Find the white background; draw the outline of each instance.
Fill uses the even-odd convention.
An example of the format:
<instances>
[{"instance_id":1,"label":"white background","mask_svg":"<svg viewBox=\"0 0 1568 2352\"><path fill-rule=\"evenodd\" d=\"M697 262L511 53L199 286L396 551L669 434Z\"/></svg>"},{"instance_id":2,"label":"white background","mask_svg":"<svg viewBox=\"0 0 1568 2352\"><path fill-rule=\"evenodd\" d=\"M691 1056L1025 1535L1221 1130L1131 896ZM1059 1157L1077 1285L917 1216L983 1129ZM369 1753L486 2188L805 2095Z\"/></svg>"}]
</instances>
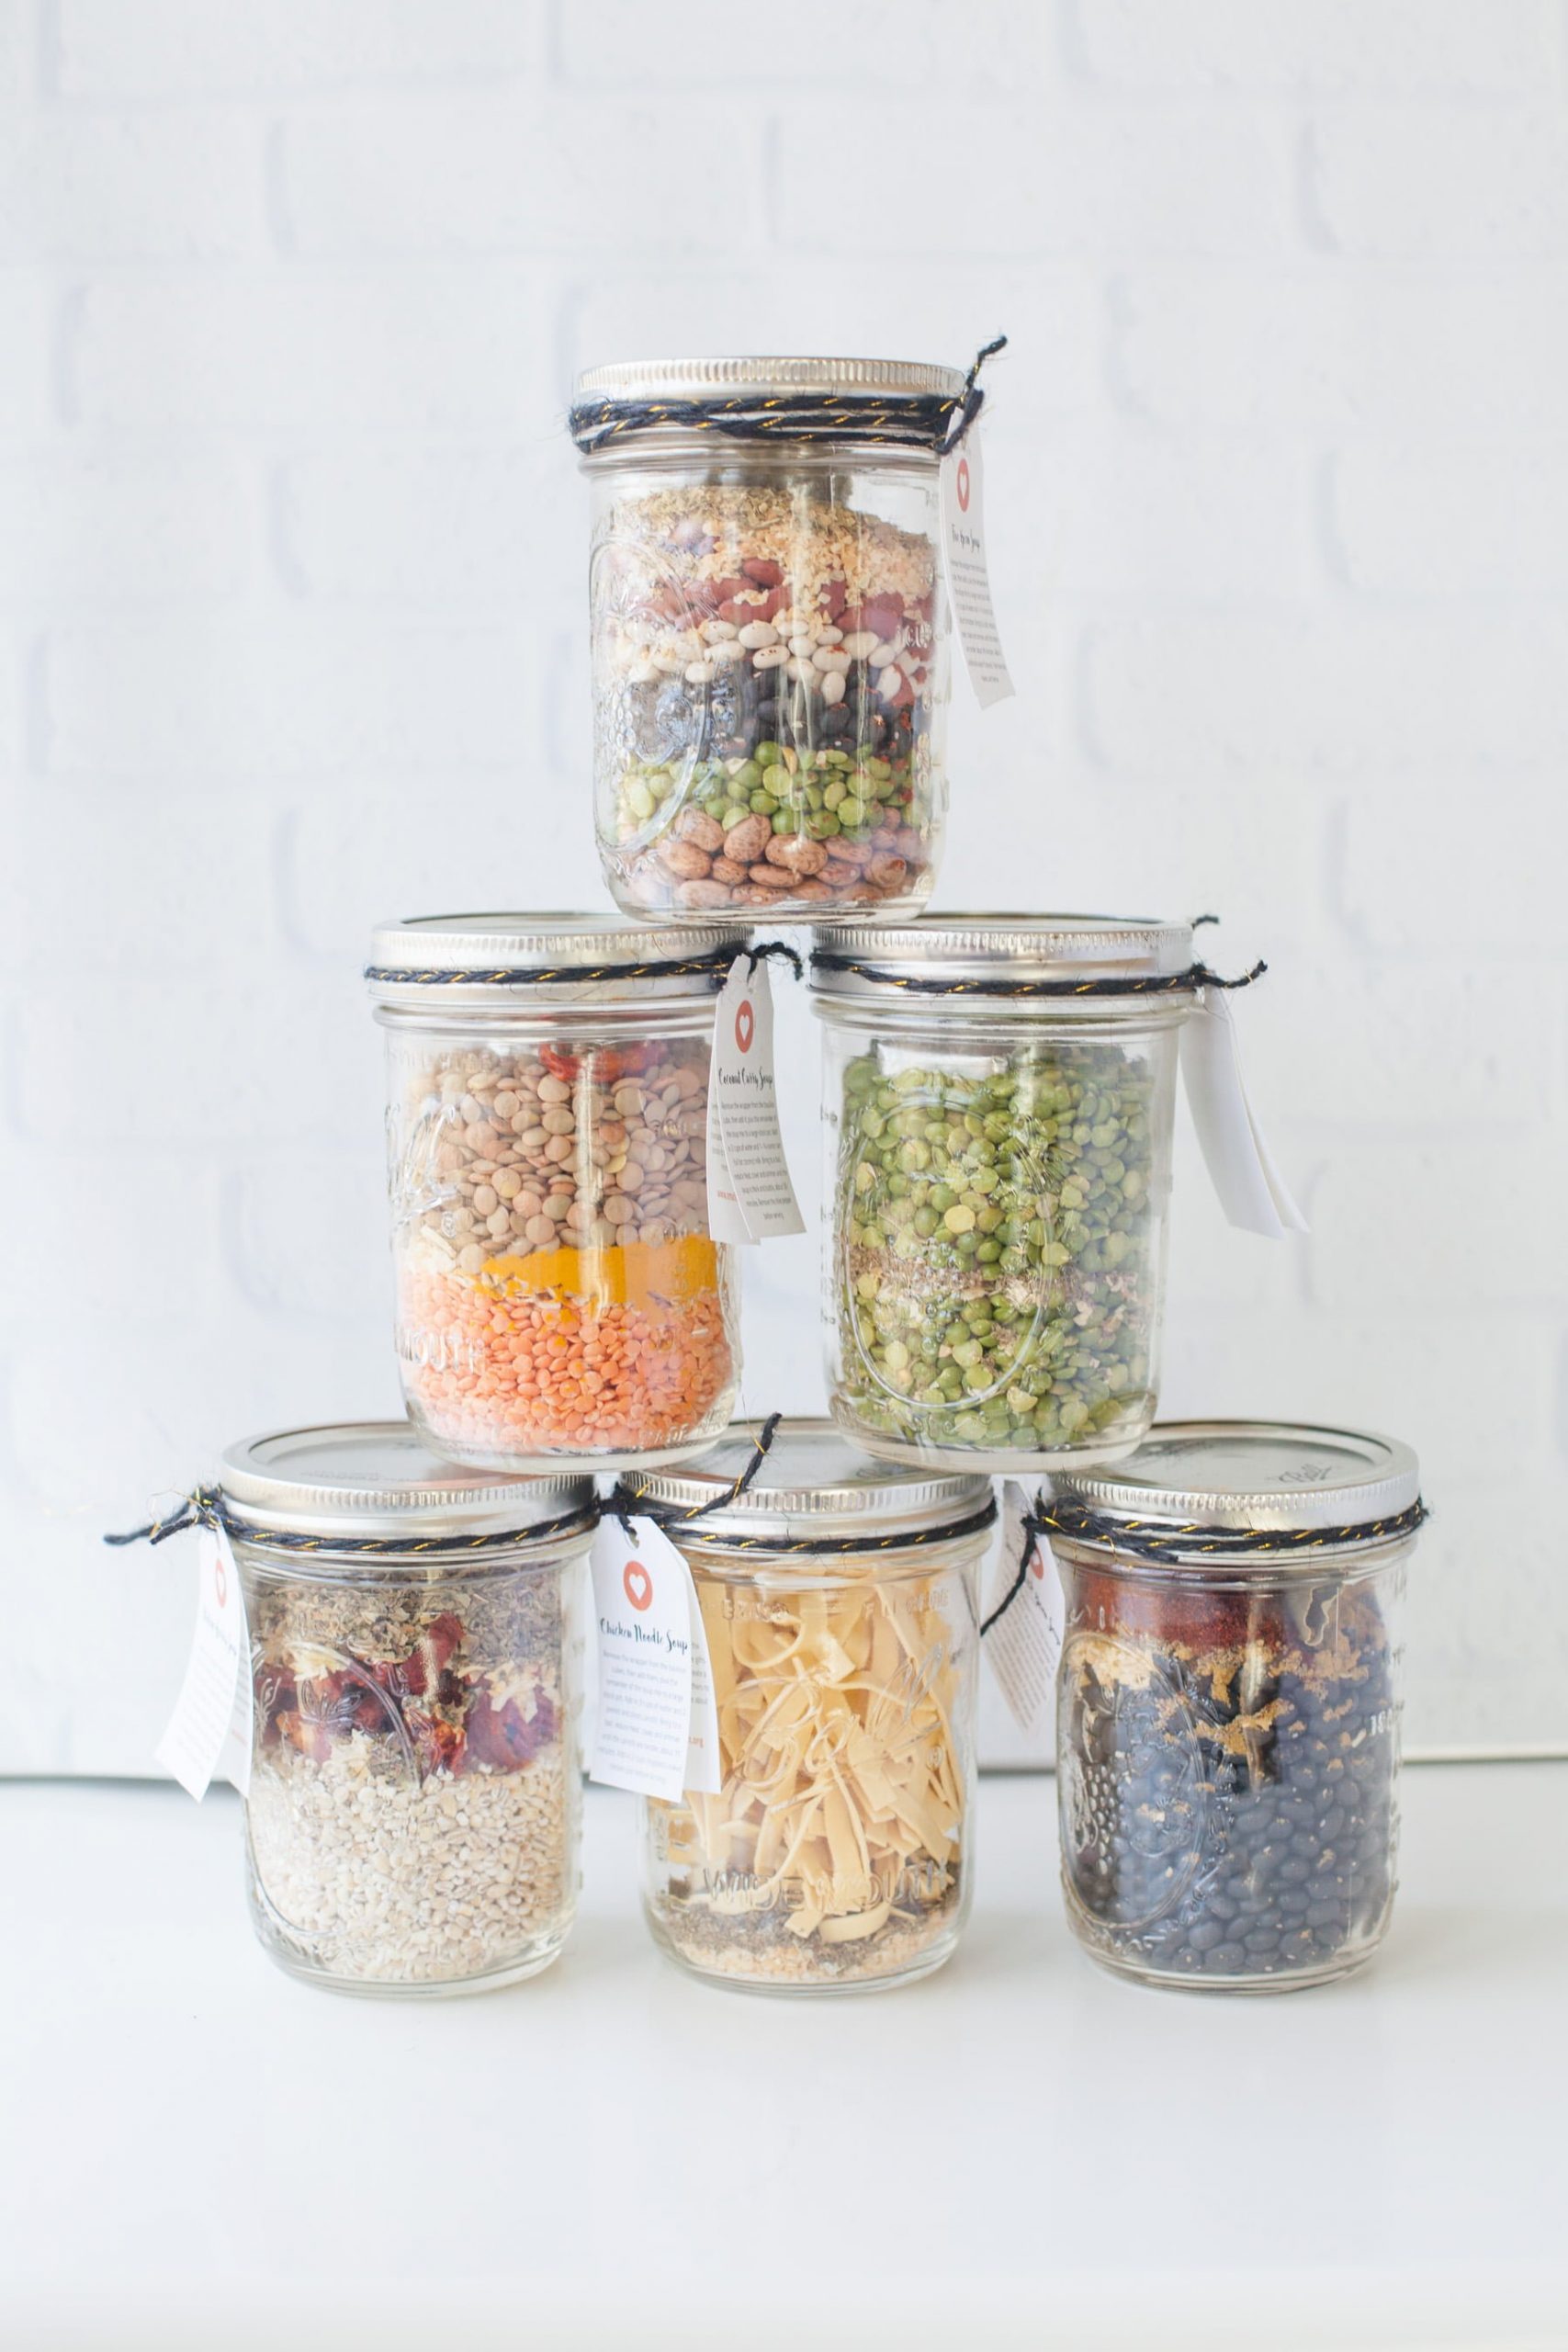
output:
<instances>
[{"instance_id":1,"label":"white background","mask_svg":"<svg viewBox=\"0 0 1568 2352\"><path fill-rule=\"evenodd\" d=\"M97 1543L257 1426L396 1409L383 1233L378 1043L356 978L373 918L491 903L602 904L589 827L583 494L563 424L580 364L680 350L850 350L962 362L1001 329L986 451L998 602L1019 699L981 717L960 686L953 729L956 809L939 901L1225 914L1211 958L1273 966L1241 1013L1254 1090L1313 1224L1309 1240L1276 1248L1224 1230L1188 1138L1179 1164L1165 1408L1365 1419L1416 1442L1437 1513L1416 1577L1408 1731L1417 1747L1568 1743L1568 1602L1560 1538L1565 1442L1563 770L1568 728L1568 17L1540 0L798 0L785 12L620 0L0 0L0 764L7 811L0 952L5 1768L141 1770L180 1677L193 1571L176 1553L111 1555ZM814 1242L776 1245L749 1269L749 1408L818 1402ZM816 1193L816 1039L796 993L780 989L791 1146L809 1213Z\"/></svg>"}]
</instances>

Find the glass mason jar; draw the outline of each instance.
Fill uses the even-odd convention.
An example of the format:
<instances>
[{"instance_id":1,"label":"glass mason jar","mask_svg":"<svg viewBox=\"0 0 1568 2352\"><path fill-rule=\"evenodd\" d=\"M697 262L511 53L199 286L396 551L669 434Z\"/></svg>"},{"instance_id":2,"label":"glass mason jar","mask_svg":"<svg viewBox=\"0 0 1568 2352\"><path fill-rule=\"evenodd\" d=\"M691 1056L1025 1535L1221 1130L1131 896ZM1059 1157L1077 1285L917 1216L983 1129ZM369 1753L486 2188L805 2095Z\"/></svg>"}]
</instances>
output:
<instances>
[{"instance_id":1,"label":"glass mason jar","mask_svg":"<svg viewBox=\"0 0 1568 2352\"><path fill-rule=\"evenodd\" d=\"M285 1970L326 1988L368 1994L436 1996L500 1986L536 1973L557 1957L571 1924L580 1878L581 1570L597 1513L589 1478L481 1479L434 1459L407 1422L303 1429L249 1440L224 1455L220 1480L244 1595L251 1645L254 1734L246 1818L251 1916L262 1945Z\"/></svg>"},{"instance_id":2,"label":"glass mason jar","mask_svg":"<svg viewBox=\"0 0 1568 2352\"><path fill-rule=\"evenodd\" d=\"M929 1973L953 1954L972 1901L978 1572L996 1510L988 1482L976 1477L921 1475L873 1463L820 1420L783 1423L752 1486L699 1519L679 1520L724 1495L754 1456L757 1427L740 1424L702 1460L638 1482L643 1506L659 1514L692 1567L710 1655L719 1736L720 1792L642 1803L645 1909L660 1947L696 1974L759 1991L824 1993L874 1989Z\"/></svg>"},{"instance_id":3,"label":"glass mason jar","mask_svg":"<svg viewBox=\"0 0 1568 2352\"><path fill-rule=\"evenodd\" d=\"M843 440L740 440L693 425L618 430L583 458L593 493L591 616L596 806L602 862L615 903L632 913L763 909L768 920L829 919L835 909L903 918L921 907L931 888L946 808L945 733L952 651L940 554L939 460L934 453L857 437L850 423ZM889 394L961 395L961 372L912 363L773 357L612 366L580 378L575 399L631 403L745 393L828 392L872 409Z\"/></svg>"},{"instance_id":4,"label":"glass mason jar","mask_svg":"<svg viewBox=\"0 0 1568 2352\"><path fill-rule=\"evenodd\" d=\"M874 1454L1010 1472L1116 1458L1137 1445L1156 1413L1178 1036L1190 992L1096 997L1008 995L1017 983L1156 978L1190 968L1192 933L1187 924L1071 916L942 915L891 931L863 929L818 933L812 977L814 1005L826 1023L825 1116L829 1157L824 1295L831 1410L837 1423Z\"/></svg>"},{"instance_id":5,"label":"glass mason jar","mask_svg":"<svg viewBox=\"0 0 1568 2352\"><path fill-rule=\"evenodd\" d=\"M1408 1448L1367 1433L1260 1423L1179 1422L1157 1425L1145 1445L1111 1473L1055 1480L1053 1548L1064 1587L1066 1632L1057 1677L1057 1774L1063 1883L1069 1925L1083 1949L1109 1968L1149 1984L1236 1991L1292 1990L1336 1978L1367 1961L1386 1933L1395 1890L1404 1575L1421 1516L1416 1460Z\"/></svg>"},{"instance_id":6,"label":"glass mason jar","mask_svg":"<svg viewBox=\"0 0 1568 2352\"><path fill-rule=\"evenodd\" d=\"M749 934L735 928L644 929L608 916L547 915L433 918L378 928L369 973L378 1019L388 1029L389 1173L398 1346L407 1409L434 1451L451 1459L518 1472L544 1472L571 1458L602 1469L631 1467L699 1450L727 1425L740 1365L737 1252L709 1236L705 1148L714 996Z\"/></svg>"}]
</instances>

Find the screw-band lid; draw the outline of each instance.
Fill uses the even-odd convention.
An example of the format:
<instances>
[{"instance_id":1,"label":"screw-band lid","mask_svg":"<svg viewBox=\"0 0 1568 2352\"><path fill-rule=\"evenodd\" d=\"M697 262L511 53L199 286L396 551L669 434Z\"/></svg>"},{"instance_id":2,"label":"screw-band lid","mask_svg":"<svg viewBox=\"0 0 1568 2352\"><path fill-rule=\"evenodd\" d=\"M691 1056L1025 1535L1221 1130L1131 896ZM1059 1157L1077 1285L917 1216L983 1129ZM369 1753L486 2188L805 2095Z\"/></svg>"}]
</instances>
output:
<instances>
[{"instance_id":1,"label":"screw-band lid","mask_svg":"<svg viewBox=\"0 0 1568 2352\"><path fill-rule=\"evenodd\" d=\"M1082 1506L1101 1525L1072 1540L1114 1550L1118 1529L1168 1539L1174 1530L1192 1530L1196 1544L1209 1532L1265 1536L1318 1529L1340 1539L1332 1548L1355 1548L1351 1531L1367 1530L1358 1540L1370 1544L1388 1539L1379 1530L1420 1503L1418 1462L1410 1446L1377 1433L1325 1426L1250 1420L1197 1419L1157 1423L1134 1454L1105 1470L1057 1473L1049 1483L1055 1499ZM1225 1557L1245 1556L1245 1548L1232 1545ZM1300 1555L1310 1565L1310 1545Z\"/></svg>"},{"instance_id":2,"label":"screw-band lid","mask_svg":"<svg viewBox=\"0 0 1568 2352\"><path fill-rule=\"evenodd\" d=\"M435 1456L406 1420L310 1426L254 1436L231 1446L220 1458L220 1483L223 1498L238 1518L268 1531L386 1539L389 1550L443 1536L513 1533L525 1544L532 1531L581 1511L587 1532L596 1504L592 1480L583 1476L516 1476L455 1464Z\"/></svg>"},{"instance_id":3,"label":"screw-band lid","mask_svg":"<svg viewBox=\"0 0 1568 2352\"><path fill-rule=\"evenodd\" d=\"M676 1543L722 1545L726 1536L788 1540L925 1532L968 1521L992 1499L990 1479L975 1474L942 1473L873 1459L860 1452L827 1419L802 1417L782 1422L750 1485L721 1509L707 1510L686 1530L679 1524L680 1514L703 1509L733 1485L755 1457L761 1423L737 1422L705 1453L670 1468L630 1475L625 1482L637 1502L649 1505Z\"/></svg>"}]
</instances>

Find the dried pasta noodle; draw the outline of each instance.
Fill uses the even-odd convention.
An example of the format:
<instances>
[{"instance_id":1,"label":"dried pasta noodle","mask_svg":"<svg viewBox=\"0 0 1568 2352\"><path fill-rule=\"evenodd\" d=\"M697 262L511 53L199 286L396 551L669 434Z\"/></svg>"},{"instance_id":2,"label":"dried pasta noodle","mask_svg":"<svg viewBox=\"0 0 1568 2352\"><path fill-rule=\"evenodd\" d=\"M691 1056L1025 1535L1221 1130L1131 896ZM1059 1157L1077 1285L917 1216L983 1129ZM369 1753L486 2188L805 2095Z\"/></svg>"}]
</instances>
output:
<instances>
[{"instance_id":1,"label":"dried pasta noodle","mask_svg":"<svg viewBox=\"0 0 1568 2352\"><path fill-rule=\"evenodd\" d=\"M870 1939L936 1930L957 1892L964 1784L951 1722L959 1670L937 1579L899 1577L802 1592L794 1583L738 1588L696 1571L713 1669L723 1783L718 1794L692 1794L669 1815L670 1863L691 1871L692 1897L669 1923L675 1935L693 1899L730 1922L738 1941L753 1927L781 1953L777 1973L799 1976L807 1939L824 1947L861 1947L822 1961L836 1974L863 1959L877 1966Z\"/></svg>"}]
</instances>

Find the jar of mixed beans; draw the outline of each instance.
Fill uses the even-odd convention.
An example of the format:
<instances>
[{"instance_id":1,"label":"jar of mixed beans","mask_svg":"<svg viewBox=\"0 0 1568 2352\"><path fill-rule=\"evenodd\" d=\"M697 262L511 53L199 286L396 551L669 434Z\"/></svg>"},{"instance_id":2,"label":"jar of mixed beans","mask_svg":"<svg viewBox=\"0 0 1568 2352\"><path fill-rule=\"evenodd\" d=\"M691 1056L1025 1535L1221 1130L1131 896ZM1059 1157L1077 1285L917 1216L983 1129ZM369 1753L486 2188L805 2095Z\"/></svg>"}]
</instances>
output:
<instances>
[{"instance_id":1,"label":"jar of mixed beans","mask_svg":"<svg viewBox=\"0 0 1568 2352\"><path fill-rule=\"evenodd\" d=\"M945 915L898 927L840 929L818 934L811 978L816 1009L826 1023L825 1112L829 1154L825 1300L831 1410L836 1422L874 1454L1004 1471L1114 1458L1137 1445L1156 1413L1178 1035L1190 1008L1191 928L1187 923L1079 916Z\"/></svg>"},{"instance_id":2,"label":"jar of mixed beans","mask_svg":"<svg viewBox=\"0 0 1568 2352\"><path fill-rule=\"evenodd\" d=\"M387 924L376 932L368 979L388 1039L389 1161L398 1347L408 1411L434 1451L458 1462L536 1473L574 1457L598 1469L629 1466L700 1449L727 1425L740 1369L736 1252L709 1236L705 1143L715 994L747 933L707 927L643 929L610 916L458 916Z\"/></svg>"},{"instance_id":3,"label":"jar of mixed beans","mask_svg":"<svg viewBox=\"0 0 1568 2352\"><path fill-rule=\"evenodd\" d=\"M750 1487L731 1491L757 1451L757 1429L744 1424L698 1461L638 1480L635 1508L655 1513L690 1563L701 1607L716 1702L721 1786L716 1794L688 1792L679 1804L643 1800L645 1905L660 1948L697 1974L754 1990L819 1993L874 1989L929 1973L953 1954L972 1899L977 1577L996 1511L988 1480L895 1468L868 1460L822 1420L784 1422Z\"/></svg>"},{"instance_id":4,"label":"jar of mixed beans","mask_svg":"<svg viewBox=\"0 0 1568 2352\"><path fill-rule=\"evenodd\" d=\"M434 1459L407 1422L303 1429L251 1439L223 1456L220 1496L243 1589L251 1645L254 1742L246 1818L252 1918L265 1949L285 1970L328 1988L372 1994L447 1994L498 1986L536 1973L558 1955L571 1923L579 1881L581 1570L597 1512L587 1477L520 1480L467 1472Z\"/></svg>"},{"instance_id":5,"label":"jar of mixed beans","mask_svg":"<svg viewBox=\"0 0 1568 2352\"><path fill-rule=\"evenodd\" d=\"M600 367L578 379L572 424L593 489L591 615L597 814L602 861L615 902L631 912L765 910L767 919L828 919L835 909L903 918L922 905L932 885L946 807L945 733L951 653L940 556L938 441L966 388L960 371L905 362L770 356ZM890 399L928 408L937 424L922 447L892 437L885 411Z\"/></svg>"},{"instance_id":6,"label":"jar of mixed beans","mask_svg":"<svg viewBox=\"0 0 1568 2352\"><path fill-rule=\"evenodd\" d=\"M1336 1978L1367 1961L1385 1935L1394 1897L1404 1613L1407 1567L1422 1517L1416 1461L1407 1447L1367 1432L1264 1423L1178 1422L1159 1425L1131 1458L1106 1474L1058 1476L1044 1510L1064 1589L1066 1630L1059 1668L1057 1753L1063 1883L1069 1923L1080 1945L1105 1966L1145 1983L1235 1991L1290 1990Z\"/></svg>"}]
</instances>

